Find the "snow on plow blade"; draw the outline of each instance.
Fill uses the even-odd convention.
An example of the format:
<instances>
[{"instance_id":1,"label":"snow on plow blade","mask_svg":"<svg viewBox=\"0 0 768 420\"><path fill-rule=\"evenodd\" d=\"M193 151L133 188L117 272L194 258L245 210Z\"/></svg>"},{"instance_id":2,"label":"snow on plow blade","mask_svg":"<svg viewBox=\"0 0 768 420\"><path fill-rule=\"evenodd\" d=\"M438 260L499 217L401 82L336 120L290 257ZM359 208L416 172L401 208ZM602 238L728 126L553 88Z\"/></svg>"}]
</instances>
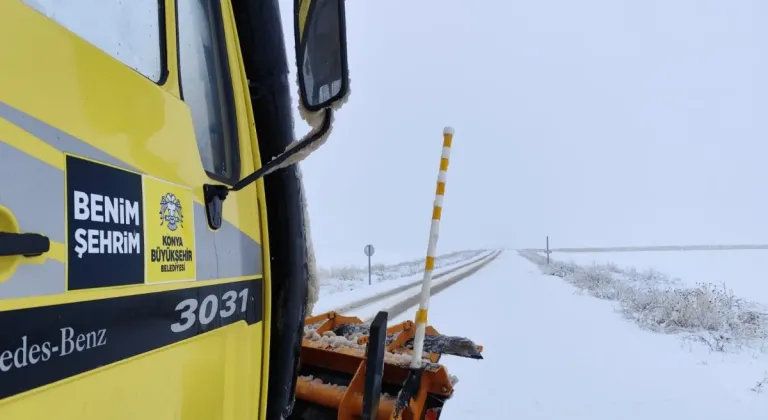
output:
<instances>
[{"instance_id":1,"label":"snow on plow blade","mask_svg":"<svg viewBox=\"0 0 768 420\"><path fill-rule=\"evenodd\" d=\"M423 353L424 367L418 388L414 393L407 408L400 413L394 413L396 398L408 376L415 328L410 320L386 328L387 312L380 312L368 326L358 318L342 316L333 311L306 318L301 355L301 367L296 389L296 402L291 419L385 419L438 420L444 402L451 397L456 380L439 361L442 355L446 354L482 360L482 348L466 338L442 335L431 326L427 327Z\"/></svg>"}]
</instances>

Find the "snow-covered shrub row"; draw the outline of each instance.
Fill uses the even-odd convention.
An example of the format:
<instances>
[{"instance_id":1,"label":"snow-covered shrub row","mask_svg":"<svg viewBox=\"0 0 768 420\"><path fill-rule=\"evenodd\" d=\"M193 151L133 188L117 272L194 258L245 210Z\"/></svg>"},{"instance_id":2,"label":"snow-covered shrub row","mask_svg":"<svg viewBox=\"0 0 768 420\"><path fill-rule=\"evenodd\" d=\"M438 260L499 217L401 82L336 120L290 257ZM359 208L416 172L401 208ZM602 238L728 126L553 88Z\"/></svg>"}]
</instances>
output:
<instances>
[{"instance_id":1,"label":"snow-covered shrub row","mask_svg":"<svg viewBox=\"0 0 768 420\"><path fill-rule=\"evenodd\" d=\"M337 267L319 268L320 287L321 293L334 293L355 288L368 283L368 270L367 266L346 265ZM374 264L371 268L373 283L406 277L422 273L424 268L424 257L395 264ZM447 253L435 258L435 269L459 263L474 258L488 250L469 250Z\"/></svg>"},{"instance_id":2,"label":"snow-covered shrub row","mask_svg":"<svg viewBox=\"0 0 768 420\"><path fill-rule=\"evenodd\" d=\"M551 259L548 265L545 257L533 251L522 250L520 254L537 265L543 273L563 278L578 289L598 298L617 301L624 316L642 327L656 332L673 333L687 333L689 338L706 344L715 351L724 351L731 348L737 348L752 341L765 339L768 335L768 315L756 309L755 305L738 298L724 285L701 283L693 288L684 286L681 281L654 270L639 271L634 268L622 269L614 264L594 264L587 266Z\"/></svg>"}]
</instances>

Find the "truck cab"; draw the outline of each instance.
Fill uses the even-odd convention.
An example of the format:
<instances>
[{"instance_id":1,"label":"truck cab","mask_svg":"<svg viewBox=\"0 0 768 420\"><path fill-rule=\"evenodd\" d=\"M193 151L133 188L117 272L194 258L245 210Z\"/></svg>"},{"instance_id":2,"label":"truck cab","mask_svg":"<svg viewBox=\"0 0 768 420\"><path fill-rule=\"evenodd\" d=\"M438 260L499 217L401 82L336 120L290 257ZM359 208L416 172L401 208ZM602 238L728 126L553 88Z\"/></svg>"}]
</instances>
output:
<instances>
[{"instance_id":1,"label":"truck cab","mask_svg":"<svg viewBox=\"0 0 768 420\"><path fill-rule=\"evenodd\" d=\"M278 0L3 0L0 15L0 344L0 419L281 419L289 416L294 398L308 294L313 271L301 179L295 163L326 140L332 126L332 114L346 98L348 87L344 0L294 0L297 82L290 81ZM291 91L298 91L298 107L314 130L297 142L293 129Z\"/></svg>"}]
</instances>

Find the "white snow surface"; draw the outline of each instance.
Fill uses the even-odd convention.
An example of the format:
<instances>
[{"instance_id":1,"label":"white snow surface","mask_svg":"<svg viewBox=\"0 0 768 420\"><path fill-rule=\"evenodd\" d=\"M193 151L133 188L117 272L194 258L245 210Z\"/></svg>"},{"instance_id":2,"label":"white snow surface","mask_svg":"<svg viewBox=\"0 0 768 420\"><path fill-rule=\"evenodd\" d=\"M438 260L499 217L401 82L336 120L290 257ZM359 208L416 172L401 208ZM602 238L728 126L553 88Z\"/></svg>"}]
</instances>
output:
<instances>
[{"instance_id":1,"label":"white snow surface","mask_svg":"<svg viewBox=\"0 0 768 420\"><path fill-rule=\"evenodd\" d=\"M638 270L654 269L676 278L682 283L692 287L699 283L725 284L739 297L768 306L768 280L764 279L764 265L768 255L768 250L724 250L698 251L650 251L638 252L552 253L550 257L563 261L572 261L580 265L613 263L623 269L634 267Z\"/></svg>"},{"instance_id":2,"label":"white snow surface","mask_svg":"<svg viewBox=\"0 0 768 420\"><path fill-rule=\"evenodd\" d=\"M481 271L434 296L430 303L430 324L443 334L465 336L484 346L484 361L445 356L441 359L450 373L461 377L453 398L447 401L441 420L474 419L647 420L651 419L744 420L768 418L768 392L756 392L752 389L767 376L768 358L759 348L745 348L738 352L712 352L705 345L681 340L681 335L657 333L642 329L618 313L616 301L598 299L576 291L575 287L558 277L543 275L537 266L509 249ZM398 322L411 318L413 311L409 310L389 322Z\"/></svg>"}]
</instances>

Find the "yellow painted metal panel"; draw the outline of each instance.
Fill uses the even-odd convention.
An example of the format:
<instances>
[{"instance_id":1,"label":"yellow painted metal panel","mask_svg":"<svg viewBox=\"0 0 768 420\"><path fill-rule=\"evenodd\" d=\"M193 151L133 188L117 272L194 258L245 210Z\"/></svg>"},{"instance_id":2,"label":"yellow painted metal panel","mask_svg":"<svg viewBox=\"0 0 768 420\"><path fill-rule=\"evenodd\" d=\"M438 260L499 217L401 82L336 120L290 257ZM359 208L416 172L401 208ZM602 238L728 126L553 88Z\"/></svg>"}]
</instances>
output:
<instances>
[{"instance_id":1,"label":"yellow painted metal panel","mask_svg":"<svg viewBox=\"0 0 768 420\"><path fill-rule=\"evenodd\" d=\"M168 76L160 87L19 1L5 1L0 19L0 44L4 65L0 67L0 102L40 123L40 130L54 127L61 135L51 140L17 122L0 117L0 142L59 171L65 171L64 155L90 148L103 154L102 164L113 164L166 181L191 188L194 203L203 204L202 184L213 182L202 169L189 109L179 98L174 0L165 0ZM255 419L264 417L262 386L266 387L270 303L268 250L264 247L254 259L263 259L262 306L257 304L265 319L249 325L241 321L196 336L0 400L0 419L56 418L61 419ZM16 313L27 308L43 309L60 305L151 295L171 291L193 291L211 285L228 285L262 276L203 281L127 286L0 300L0 312ZM241 176L258 168L260 160L243 71L229 1L222 2L238 125ZM262 181L229 196L224 207L224 219L251 240L266 246L266 221ZM67 242L53 242L47 257L62 263L67 261ZM0 347L0 371L12 359L4 358L6 349ZM66 343L80 344L73 335ZM78 151L66 149L77 141ZM35 345L24 340L25 350ZM178 316L178 309L167 316ZM125 322L132 320L129 310Z\"/></svg>"},{"instance_id":2,"label":"yellow painted metal panel","mask_svg":"<svg viewBox=\"0 0 768 420\"><path fill-rule=\"evenodd\" d=\"M139 419L247 419L259 400L248 398L246 390L251 389L252 378L261 377L261 363L254 362L251 355L259 352L263 332L260 324L249 327L239 323L186 342L133 358L0 402L0 415L7 420L38 419L81 420L86 419L134 420ZM240 361L236 366L232 360Z\"/></svg>"}]
</instances>

